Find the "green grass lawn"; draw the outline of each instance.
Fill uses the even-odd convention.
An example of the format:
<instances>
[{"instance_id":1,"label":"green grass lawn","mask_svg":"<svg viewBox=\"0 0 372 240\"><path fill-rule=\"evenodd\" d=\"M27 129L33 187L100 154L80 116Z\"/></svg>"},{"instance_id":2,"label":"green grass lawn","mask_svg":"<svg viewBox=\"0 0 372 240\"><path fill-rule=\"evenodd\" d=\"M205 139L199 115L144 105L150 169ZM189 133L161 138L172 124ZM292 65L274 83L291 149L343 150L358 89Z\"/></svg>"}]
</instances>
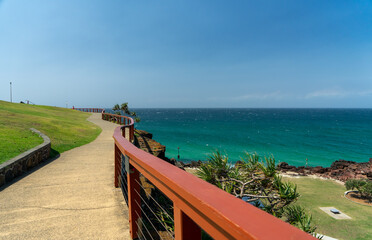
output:
<instances>
[{"instance_id":1,"label":"green grass lawn","mask_svg":"<svg viewBox=\"0 0 372 240\"><path fill-rule=\"evenodd\" d=\"M307 178L288 178L284 179L297 184L301 196L297 202L299 204L307 209L312 213L314 222L318 227L317 232L324 234L331 237L347 240L350 239L363 239L368 240L372 239L372 207L364 206L354 203L343 197L343 195L346 190L344 186L335 182L330 180L313 179L305 177ZM343 212L352 218L351 220L337 220L331 217L318 208L320 207L334 207Z\"/></svg>"},{"instance_id":2,"label":"green grass lawn","mask_svg":"<svg viewBox=\"0 0 372 240\"><path fill-rule=\"evenodd\" d=\"M40 144L43 140L28 129L32 127L44 133L51 139L52 151L52 156L65 151L88 143L92 141L98 136L101 131L99 127L91 123L86 120L90 114L69 109L46 106L31 105L12 103L0 101L0 163L4 162L31 148Z\"/></svg>"}]
</instances>

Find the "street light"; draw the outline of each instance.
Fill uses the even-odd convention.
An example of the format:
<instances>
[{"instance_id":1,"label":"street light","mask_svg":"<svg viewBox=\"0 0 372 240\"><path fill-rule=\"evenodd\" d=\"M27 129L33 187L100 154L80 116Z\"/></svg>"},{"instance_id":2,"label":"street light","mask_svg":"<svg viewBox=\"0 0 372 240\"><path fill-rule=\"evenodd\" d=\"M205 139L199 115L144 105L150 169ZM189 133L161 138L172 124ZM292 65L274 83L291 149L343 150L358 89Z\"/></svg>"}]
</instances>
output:
<instances>
[{"instance_id":1,"label":"street light","mask_svg":"<svg viewBox=\"0 0 372 240\"><path fill-rule=\"evenodd\" d=\"M12 102L12 82L10 82L10 102Z\"/></svg>"}]
</instances>

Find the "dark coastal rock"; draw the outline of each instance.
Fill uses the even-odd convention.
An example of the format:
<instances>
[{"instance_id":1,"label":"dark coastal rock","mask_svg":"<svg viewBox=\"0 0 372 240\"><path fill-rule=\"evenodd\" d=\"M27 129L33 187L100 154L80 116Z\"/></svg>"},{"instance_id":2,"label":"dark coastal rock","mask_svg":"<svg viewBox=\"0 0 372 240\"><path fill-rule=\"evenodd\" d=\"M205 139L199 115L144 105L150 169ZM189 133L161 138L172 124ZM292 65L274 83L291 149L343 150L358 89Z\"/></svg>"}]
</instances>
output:
<instances>
[{"instance_id":1,"label":"dark coastal rock","mask_svg":"<svg viewBox=\"0 0 372 240\"><path fill-rule=\"evenodd\" d=\"M136 133L144 137L151 139L153 138L153 134L143 130L135 129L135 133Z\"/></svg>"},{"instance_id":2,"label":"dark coastal rock","mask_svg":"<svg viewBox=\"0 0 372 240\"><path fill-rule=\"evenodd\" d=\"M356 164L356 162L343 160L338 160L332 163L330 168L333 169L342 169L346 168L352 164Z\"/></svg>"},{"instance_id":3,"label":"dark coastal rock","mask_svg":"<svg viewBox=\"0 0 372 240\"><path fill-rule=\"evenodd\" d=\"M338 160L332 163L331 167L325 168L320 166L312 167L299 166L299 167L292 166L285 162L278 164L277 169L283 173L290 172L295 173L299 175L317 175L323 177L330 178L346 182L349 179L358 178L367 179L367 178L372 180L372 158L370 158L368 162L359 163L352 161Z\"/></svg>"},{"instance_id":4,"label":"dark coastal rock","mask_svg":"<svg viewBox=\"0 0 372 240\"><path fill-rule=\"evenodd\" d=\"M167 159L165 156L165 150L166 150L165 146L156 141L152 139L152 134L145 131L136 129L135 133L135 140L136 146L145 151L148 152L153 155L167 161Z\"/></svg>"},{"instance_id":5,"label":"dark coastal rock","mask_svg":"<svg viewBox=\"0 0 372 240\"><path fill-rule=\"evenodd\" d=\"M285 162L280 162L277 166L279 169L288 169L288 167L291 166L287 163Z\"/></svg>"},{"instance_id":6,"label":"dark coastal rock","mask_svg":"<svg viewBox=\"0 0 372 240\"><path fill-rule=\"evenodd\" d=\"M192 161L188 163L185 163L181 161L177 161L177 163L178 165L183 167L184 168L196 168L200 167L200 166L202 163L202 161L200 160L196 161Z\"/></svg>"},{"instance_id":7,"label":"dark coastal rock","mask_svg":"<svg viewBox=\"0 0 372 240\"><path fill-rule=\"evenodd\" d=\"M314 167L313 170L314 173L322 174L326 172L327 170L327 169L320 166L316 166L318 167Z\"/></svg>"},{"instance_id":8,"label":"dark coastal rock","mask_svg":"<svg viewBox=\"0 0 372 240\"><path fill-rule=\"evenodd\" d=\"M199 167L201 165L201 161L200 160L198 161L191 161L190 166L190 167L195 168Z\"/></svg>"},{"instance_id":9,"label":"dark coastal rock","mask_svg":"<svg viewBox=\"0 0 372 240\"><path fill-rule=\"evenodd\" d=\"M162 159L173 165L176 165L176 161L177 163L176 159L172 158L171 159L164 157L166 158Z\"/></svg>"},{"instance_id":10,"label":"dark coastal rock","mask_svg":"<svg viewBox=\"0 0 372 240\"><path fill-rule=\"evenodd\" d=\"M185 164L184 163L180 161L176 161L175 166L176 166L181 169L184 170L185 170Z\"/></svg>"},{"instance_id":11,"label":"dark coastal rock","mask_svg":"<svg viewBox=\"0 0 372 240\"><path fill-rule=\"evenodd\" d=\"M170 159L165 156L165 153L166 147L153 139L152 140L153 134L142 130L136 129L135 132L135 145L139 148L171 164L176 166L184 171L187 166L187 165L182 162L177 160L173 158ZM200 166L200 163L194 161L193 166Z\"/></svg>"}]
</instances>

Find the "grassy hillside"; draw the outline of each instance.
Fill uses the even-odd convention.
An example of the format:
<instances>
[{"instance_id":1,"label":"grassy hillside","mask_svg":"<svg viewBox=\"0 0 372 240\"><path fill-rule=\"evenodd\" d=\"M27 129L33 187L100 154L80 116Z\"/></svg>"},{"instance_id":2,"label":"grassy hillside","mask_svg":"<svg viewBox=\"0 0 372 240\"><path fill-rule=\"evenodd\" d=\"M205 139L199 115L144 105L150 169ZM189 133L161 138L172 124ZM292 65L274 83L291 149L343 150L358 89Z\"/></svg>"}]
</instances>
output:
<instances>
[{"instance_id":1,"label":"grassy hillside","mask_svg":"<svg viewBox=\"0 0 372 240\"><path fill-rule=\"evenodd\" d=\"M0 163L10 159L27 150L41 143L42 139L30 131L29 128L33 127L44 133L51 139L52 149L52 154L62 153L67 150L83 145L92 141L98 136L101 131L99 127L91 123L86 120L90 114L69 109L45 106L31 105L12 103L0 101Z\"/></svg>"},{"instance_id":2,"label":"grassy hillside","mask_svg":"<svg viewBox=\"0 0 372 240\"><path fill-rule=\"evenodd\" d=\"M297 203L303 206L311 212L313 216L315 224L318 226L317 232L339 239L366 239L364 240L372 239L372 207L359 205L343 197L343 195L346 190L342 185L330 180L326 180L306 178L290 178L289 181L297 184L301 196ZM334 207L343 212L352 218L351 220L337 220L331 217L318 208L320 207Z\"/></svg>"}]
</instances>

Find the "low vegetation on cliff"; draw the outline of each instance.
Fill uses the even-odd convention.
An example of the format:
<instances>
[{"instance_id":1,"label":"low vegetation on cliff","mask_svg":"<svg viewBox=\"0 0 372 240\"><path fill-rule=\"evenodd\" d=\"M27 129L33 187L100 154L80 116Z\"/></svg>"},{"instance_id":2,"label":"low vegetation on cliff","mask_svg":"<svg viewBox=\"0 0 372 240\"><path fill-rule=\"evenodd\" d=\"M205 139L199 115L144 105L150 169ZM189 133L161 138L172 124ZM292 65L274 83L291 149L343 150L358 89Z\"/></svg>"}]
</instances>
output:
<instances>
[{"instance_id":1,"label":"low vegetation on cliff","mask_svg":"<svg viewBox=\"0 0 372 240\"><path fill-rule=\"evenodd\" d=\"M83 145L92 141L98 136L101 131L99 127L85 120L90 114L69 109L46 106L33 105L12 103L0 101L0 164L41 143L43 140L29 130L29 128L34 128L44 133L51 139L52 149L52 154L54 155L79 146Z\"/></svg>"},{"instance_id":2,"label":"low vegetation on cliff","mask_svg":"<svg viewBox=\"0 0 372 240\"><path fill-rule=\"evenodd\" d=\"M289 182L283 181L277 172L274 157L267 157L263 162L257 154L246 154L247 157L234 166L228 162L228 157L221 155L218 151L210 156L208 160L200 165L197 175L208 182L217 186L223 190L277 217L282 219L308 233L314 234L316 228L312 222L312 216L305 211L305 209L299 206L291 206L300 196L297 190L297 186Z\"/></svg>"},{"instance_id":3,"label":"low vegetation on cliff","mask_svg":"<svg viewBox=\"0 0 372 240\"><path fill-rule=\"evenodd\" d=\"M367 179L349 179L345 184L346 189L349 190L357 190L361 197L362 198L369 200L369 202L372 202L372 181Z\"/></svg>"}]
</instances>

